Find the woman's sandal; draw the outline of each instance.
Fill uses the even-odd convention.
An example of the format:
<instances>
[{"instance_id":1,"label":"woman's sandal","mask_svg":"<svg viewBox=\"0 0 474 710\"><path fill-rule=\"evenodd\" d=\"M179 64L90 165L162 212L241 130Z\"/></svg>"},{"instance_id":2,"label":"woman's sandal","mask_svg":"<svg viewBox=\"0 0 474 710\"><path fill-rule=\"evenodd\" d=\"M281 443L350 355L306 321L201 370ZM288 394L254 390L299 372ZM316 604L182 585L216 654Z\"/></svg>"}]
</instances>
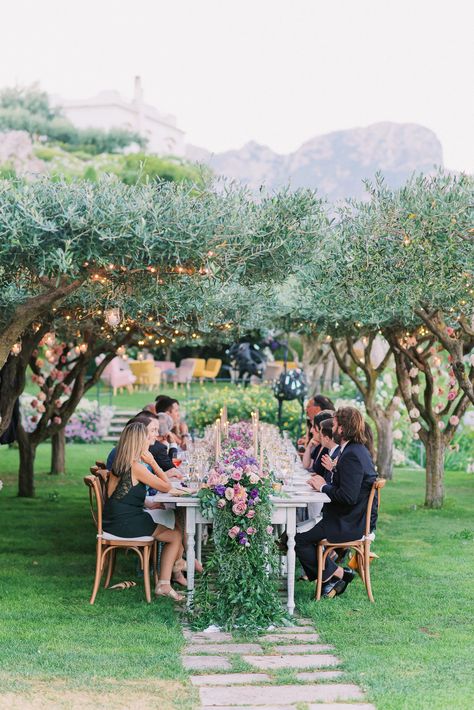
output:
<instances>
[{"instance_id":1,"label":"woman's sandal","mask_svg":"<svg viewBox=\"0 0 474 710\"><path fill-rule=\"evenodd\" d=\"M164 583L158 582L157 586L155 590L155 596L161 596L168 597L172 599L177 602L183 601L185 599L184 595L177 593L171 586L168 582ZM164 586L168 586L169 585L170 587L169 591L165 592L159 589Z\"/></svg>"},{"instance_id":2,"label":"woman's sandal","mask_svg":"<svg viewBox=\"0 0 474 710\"><path fill-rule=\"evenodd\" d=\"M172 580L172 582L178 584L183 587L187 587L187 580L185 576L184 576L182 572L178 572L180 573L173 573Z\"/></svg>"}]
</instances>

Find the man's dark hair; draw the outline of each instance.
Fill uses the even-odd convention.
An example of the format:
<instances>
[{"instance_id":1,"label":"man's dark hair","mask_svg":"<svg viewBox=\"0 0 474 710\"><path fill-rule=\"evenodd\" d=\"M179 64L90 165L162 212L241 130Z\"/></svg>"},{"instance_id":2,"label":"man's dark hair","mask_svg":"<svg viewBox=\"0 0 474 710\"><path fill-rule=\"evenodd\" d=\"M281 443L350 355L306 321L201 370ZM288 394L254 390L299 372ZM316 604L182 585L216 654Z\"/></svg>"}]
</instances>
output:
<instances>
[{"instance_id":1,"label":"man's dark hair","mask_svg":"<svg viewBox=\"0 0 474 710\"><path fill-rule=\"evenodd\" d=\"M313 399L314 405L321 407L322 410L328 410L335 411L335 406L329 398L322 395L315 395Z\"/></svg>"},{"instance_id":2,"label":"man's dark hair","mask_svg":"<svg viewBox=\"0 0 474 710\"><path fill-rule=\"evenodd\" d=\"M321 424L320 429L321 434L322 434L331 438L332 440L333 430L333 418L329 418L324 420Z\"/></svg>"},{"instance_id":3,"label":"man's dark hair","mask_svg":"<svg viewBox=\"0 0 474 710\"><path fill-rule=\"evenodd\" d=\"M157 414L162 413L166 413L175 404L179 405L179 401L166 395L160 395L156 397L155 404L155 409Z\"/></svg>"},{"instance_id":4,"label":"man's dark hair","mask_svg":"<svg viewBox=\"0 0 474 710\"><path fill-rule=\"evenodd\" d=\"M366 431L366 425L363 417L359 410L349 406L340 408L335 412L334 417L337 421L337 425L342 428L342 438L346 441L352 441L356 443L367 444Z\"/></svg>"},{"instance_id":5,"label":"man's dark hair","mask_svg":"<svg viewBox=\"0 0 474 710\"><path fill-rule=\"evenodd\" d=\"M330 419L333 417L334 413L332 410L324 410L315 415L313 422L314 426L318 428L319 429L323 421Z\"/></svg>"}]
</instances>

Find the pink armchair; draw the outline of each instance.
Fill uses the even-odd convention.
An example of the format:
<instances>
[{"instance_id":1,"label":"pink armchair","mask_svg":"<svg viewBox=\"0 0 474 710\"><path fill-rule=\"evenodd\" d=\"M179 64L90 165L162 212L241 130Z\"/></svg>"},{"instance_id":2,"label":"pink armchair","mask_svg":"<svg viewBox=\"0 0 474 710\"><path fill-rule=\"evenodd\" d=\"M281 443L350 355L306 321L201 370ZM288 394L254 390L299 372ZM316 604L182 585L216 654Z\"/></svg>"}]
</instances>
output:
<instances>
[{"instance_id":1,"label":"pink armchair","mask_svg":"<svg viewBox=\"0 0 474 710\"><path fill-rule=\"evenodd\" d=\"M118 389L126 388L130 395L133 391L133 383L135 382L136 378L131 371L127 362L120 357L116 356L106 367L101 376L101 380L113 389L113 395L116 395Z\"/></svg>"},{"instance_id":2,"label":"pink armchair","mask_svg":"<svg viewBox=\"0 0 474 710\"><path fill-rule=\"evenodd\" d=\"M182 359L179 366L176 370L171 376L174 383L175 387L179 384L183 384L188 385L191 383L196 362L196 359L192 358Z\"/></svg>"}]
</instances>

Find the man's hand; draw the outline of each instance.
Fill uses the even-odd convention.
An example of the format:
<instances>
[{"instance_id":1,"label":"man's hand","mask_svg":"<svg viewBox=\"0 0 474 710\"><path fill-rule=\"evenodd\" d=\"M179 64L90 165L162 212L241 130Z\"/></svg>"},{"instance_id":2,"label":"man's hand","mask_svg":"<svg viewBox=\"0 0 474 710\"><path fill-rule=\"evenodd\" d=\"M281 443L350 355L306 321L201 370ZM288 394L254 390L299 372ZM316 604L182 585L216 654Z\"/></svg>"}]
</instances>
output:
<instances>
[{"instance_id":1,"label":"man's hand","mask_svg":"<svg viewBox=\"0 0 474 710\"><path fill-rule=\"evenodd\" d=\"M326 485L326 481L322 476L318 475L315 475L310 479L311 481L310 485L318 492L320 491L322 486Z\"/></svg>"},{"instance_id":2,"label":"man's hand","mask_svg":"<svg viewBox=\"0 0 474 710\"><path fill-rule=\"evenodd\" d=\"M322 465L329 471L332 471L335 466L337 462L337 460L333 460L328 454L326 454L322 456L321 461Z\"/></svg>"}]
</instances>

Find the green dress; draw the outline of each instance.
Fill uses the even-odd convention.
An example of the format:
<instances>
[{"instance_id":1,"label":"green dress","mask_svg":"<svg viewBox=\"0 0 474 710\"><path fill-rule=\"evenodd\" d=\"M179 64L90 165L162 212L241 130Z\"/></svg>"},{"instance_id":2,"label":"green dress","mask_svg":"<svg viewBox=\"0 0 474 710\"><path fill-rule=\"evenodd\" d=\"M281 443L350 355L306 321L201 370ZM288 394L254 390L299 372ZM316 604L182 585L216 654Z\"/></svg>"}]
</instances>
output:
<instances>
[{"instance_id":1,"label":"green dress","mask_svg":"<svg viewBox=\"0 0 474 710\"><path fill-rule=\"evenodd\" d=\"M132 485L131 469L118 475L120 480L115 490L105 503L103 511L103 531L120 537L133 538L152 535L156 528L156 524L151 516L143 510L146 493L146 486L142 482Z\"/></svg>"}]
</instances>

